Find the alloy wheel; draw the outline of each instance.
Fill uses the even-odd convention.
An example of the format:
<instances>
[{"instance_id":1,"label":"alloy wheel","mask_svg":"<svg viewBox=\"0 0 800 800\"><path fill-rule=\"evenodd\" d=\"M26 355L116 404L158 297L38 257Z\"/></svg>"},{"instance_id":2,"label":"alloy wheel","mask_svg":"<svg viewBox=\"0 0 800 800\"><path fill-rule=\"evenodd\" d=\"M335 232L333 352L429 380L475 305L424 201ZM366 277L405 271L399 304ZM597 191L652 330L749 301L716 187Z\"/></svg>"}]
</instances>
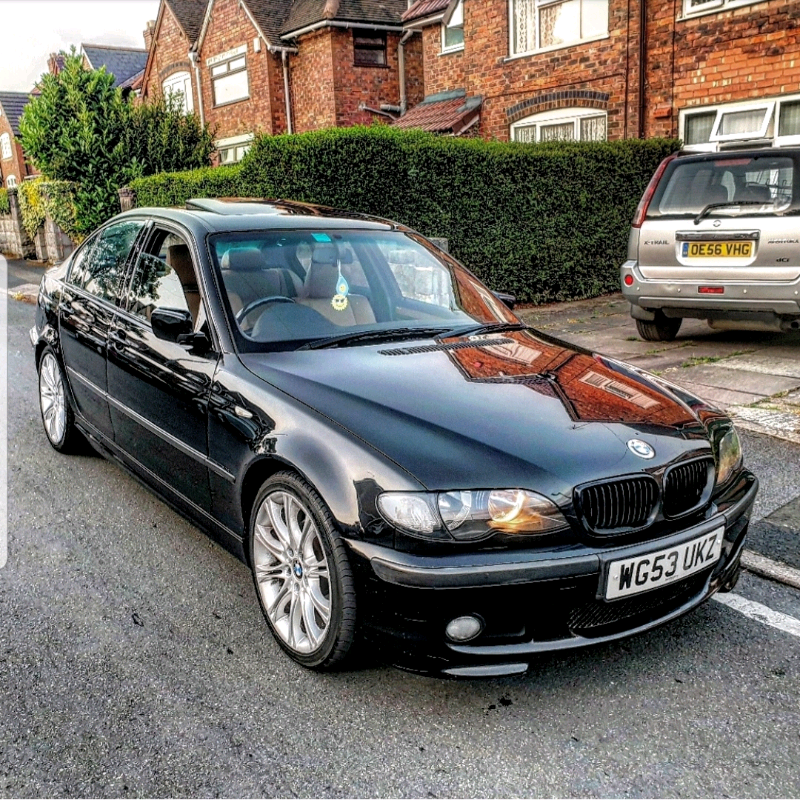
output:
<instances>
[{"instance_id":1,"label":"alloy wheel","mask_svg":"<svg viewBox=\"0 0 800 800\"><path fill-rule=\"evenodd\" d=\"M296 495L282 489L277 489L265 495L257 511L253 533L253 566L256 582L266 614L274 630L290 650L300 654L312 653L321 646L331 623L332 596L329 564L317 525L310 511Z\"/></svg>"},{"instance_id":2,"label":"alloy wheel","mask_svg":"<svg viewBox=\"0 0 800 800\"><path fill-rule=\"evenodd\" d=\"M59 366L53 354L48 352L43 356L40 366L39 386L41 410L46 433L52 443L58 445L63 441L65 435L67 422L67 404L64 384Z\"/></svg>"}]
</instances>

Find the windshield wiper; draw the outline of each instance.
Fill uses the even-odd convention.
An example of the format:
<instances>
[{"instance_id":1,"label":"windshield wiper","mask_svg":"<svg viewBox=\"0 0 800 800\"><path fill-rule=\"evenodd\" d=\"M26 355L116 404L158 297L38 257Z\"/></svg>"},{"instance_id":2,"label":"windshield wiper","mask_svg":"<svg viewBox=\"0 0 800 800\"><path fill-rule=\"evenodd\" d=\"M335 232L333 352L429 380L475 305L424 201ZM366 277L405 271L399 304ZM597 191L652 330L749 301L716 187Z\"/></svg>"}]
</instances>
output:
<instances>
[{"instance_id":1,"label":"windshield wiper","mask_svg":"<svg viewBox=\"0 0 800 800\"><path fill-rule=\"evenodd\" d=\"M296 349L301 350L323 349L356 342L394 340L398 340L419 337L433 337L449 329L445 327L440 326L436 327L405 327L347 333L316 340L303 345Z\"/></svg>"},{"instance_id":2,"label":"windshield wiper","mask_svg":"<svg viewBox=\"0 0 800 800\"><path fill-rule=\"evenodd\" d=\"M458 336L466 336L484 333L490 333L528 329L529 326L523 323L486 323L465 328L451 328L437 338L446 338Z\"/></svg>"},{"instance_id":3,"label":"windshield wiper","mask_svg":"<svg viewBox=\"0 0 800 800\"><path fill-rule=\"evenodd\" d=\"M762 201L730 201L726 202L708 203L695 218L694 223L696 226L711 211L720 208L742 206L758 206L769 205L772 201L766 203Z\"/></svg>"}]
</instances>

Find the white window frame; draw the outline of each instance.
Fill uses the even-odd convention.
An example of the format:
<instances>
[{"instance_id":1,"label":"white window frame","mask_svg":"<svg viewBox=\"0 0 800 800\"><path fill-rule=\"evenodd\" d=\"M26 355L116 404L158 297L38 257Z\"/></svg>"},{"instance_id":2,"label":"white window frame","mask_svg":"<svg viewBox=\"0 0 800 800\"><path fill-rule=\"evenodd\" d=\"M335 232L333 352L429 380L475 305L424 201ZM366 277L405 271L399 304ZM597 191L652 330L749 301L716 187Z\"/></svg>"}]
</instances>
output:
<instances>
[{"instance_id":1,"label":"white window frame","mask_svg":"<svg viewBox=\"0 0 800 800\"><path fill-rule=\"evenodd\" d=\"M720 142L743 141L750 139L772 139L774 147L784 147L800 144L800 134L779 135L782 104L800 102L800 93L729 103L690 107L679 111L679 129L681 137L685 139L687 117L697 114L713 112L717 114L708 142L688 145L684 147L697 152L716 151ZM731 112L764 110L764 119L759 130L746 136L741 134L719 134L723 116Z\"/></svg>"},{"instance_id":2,"label":"white window frame","mask_svg":"<svg viewBox=\"0 0 800 800\"><path fill-rule=\"evenodd\" d=\"M250 133L237 136L220 139L215 142L215 146L220 155L220 165L231 165L239 162L249 150L252 145L254 138L254 134ZM224 158L223 153L231 151L234 155L230 158Z\"/></svg>"},{"instance_id":3,"label":"white window frame","mask_svg":"<svg viewBox=\"0 0 800 800\"><path fill-rule=\"evenodd\" d=\"M534 142L540 142L540 130L542 125L547 125L573 123L574 138L570 141L599 141L597 140L580 140L580 123L582 119L602 117L606 120L606 137L603 141L607 141L608 129L608 120L606 111L599 109L591 109L579 107L571 107L536 113L512 123L510 132L512 141L516 141L516 131L521 128L536 126Z\"/></svg>"},{"instance_id":4,"label":"white window frame","mask_svg":"<svg viewBox=\"0 0 800 800\"><path fill-rule=\"evenodd\" d=\"M166 78L162 84L162 90L165 95L168 93L182 95L183 114L186 115L193 112L194 108L193 103L193 95L191 77L189 72L185 70L174 73Z\"/></svg>"},{"instance_id":5,"label":"white window frame","mask_svg":"<svg viewBox=\"0 0 800 800\"><path fill-rule=\"evenodd\" d=\"M207 64L212 87L213 108L220 107L250 99L251 93L247 60L247 45L243 46L211 58L207 59ZM246 94L220 102L217 101L216 81L241 73L245 74ZM235 64L234 69L230 67Z\"/></svg>"},{"instance_id":6,"label":"white window frame","mask_svg":"<svg viewBox=\"0 0 800 800\"><path fill-rule=\"evenodd\" d=\"M12 174L7 177L6 182L6 187L10 189L17 187L17 179L15 175Z\"/></svg>"},{"instance_id":7,"label":"white window frame","mask_svg":"<svg viewBox=\"0 0 800 800\"><path fill-rule=\"evenodd\" d=\"M535 28L533 49L516 52L515 47L516 32L515 27L516 22L515 7L516 0L509 0L508 5L509 55L506 60L510 60L541 52L545 52L572 47L582 44L601 40L609 37L609 26L610 0L606 0L606 24L604 32L582 38L580 28L578 32L578 37L565 42L541 47L540 36L541 27L539 23L540 12L542 8L566 2L566 0L534 0L534 24ZM581 26L583 17L583 0L581 0L579 23Z\"/></svg>"},{"instance_id":8,"label":"white window frame","mask_svg":"<svg viewBox=\"0 0 800 800\"><path fill-rule=\"evenodd\" d=\"M0 137L0 155L4 161L13 157L13 150L11 142L11 136L7 133L3 133Z\"/></svg>"},{"instance_id":9,"label":"white window frame","mask_svg":"<svg viewBox=\"0 0 800 800\"><path fill-rule=\"evenodd\" d=\"M692 8L692 0L683 0L682 9L682 16L678 19L686 19L726 11L730 9L754 4L763 0L711 0L702 3L696 7Z\"/></svg>"},{"instance_id":10,"label":"white window frame","mask_svg":"<svg viewBox=\"0 0 800 800\"><path fill-rule=\"evenodd\" d=\"M464 18L463 0L459 0L453 8L449 16L445 15L441 24L441 53L445 54L457 52L464 50L464 41L449 47L445 46L446 30L450 28L461 28L463 34Z\"/></svg>"}]
</instances>

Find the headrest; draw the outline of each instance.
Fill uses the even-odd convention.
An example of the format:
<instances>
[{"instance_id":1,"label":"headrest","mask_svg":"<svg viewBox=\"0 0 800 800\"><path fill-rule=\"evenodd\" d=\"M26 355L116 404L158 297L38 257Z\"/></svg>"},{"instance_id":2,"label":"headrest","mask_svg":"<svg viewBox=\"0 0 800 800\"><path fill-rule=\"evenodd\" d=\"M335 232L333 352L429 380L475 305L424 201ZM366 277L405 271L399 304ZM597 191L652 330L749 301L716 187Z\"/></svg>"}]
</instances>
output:
<instances>
[{"instance_id":1,"label":"headrest","mask_svg":"<svg viewBox=\"0 0 800 800\"><path fill-rule=\"evenodd\" d=\"M256 248L251 248L235 249L228 250L222 257L221 262L221 268L233 271L246 272L262 271L266 266L261 251Z\"/></svg>"},{"instance_id":2,"label":"headrest","mask_svg":"<svg viewBox=\"0 0 800 800\"><path fill-rule=\"evenodd\" d=\"M769 187L762 185L752 184L745 187L744 191L737 193L735 199L740 200L754 202L761 202L769 205L772 201L772 196Z\"/></svg>"},{"instance_id":3,"label":"headrest","mask_svg":"<svg viewBox=\"0 0 800 800\"><path fill-rule=\"evenodd\" d=\"M338 278L338 270L335 263L312 261L305 279L303 290L303 296L310 299L326 298L331 299L336 293L336 286Z\"/></svg>"},{"instance_id":4,"label":"headrest","mask_svg":"<svg viewBox=\"0 0 800 800\"><path fill-rule=\"evenodd\" d=\"M338 249L335 244L331 243L322 244L320 243L315 245L312 255L312 264L331 264L336 265L338 257Z\"/></svg>"},{"instance_id":5,"label":"headrest","mask_svg":"<svg viewBox=\"0 0 800 800\"><path fill-rule=\"evenodd\" d=\"M192 263L189 247L183 244L169 246L167 249L167 263L175 272L182 285L196 284L196 280Z\"/></svg>"}]
</instances>

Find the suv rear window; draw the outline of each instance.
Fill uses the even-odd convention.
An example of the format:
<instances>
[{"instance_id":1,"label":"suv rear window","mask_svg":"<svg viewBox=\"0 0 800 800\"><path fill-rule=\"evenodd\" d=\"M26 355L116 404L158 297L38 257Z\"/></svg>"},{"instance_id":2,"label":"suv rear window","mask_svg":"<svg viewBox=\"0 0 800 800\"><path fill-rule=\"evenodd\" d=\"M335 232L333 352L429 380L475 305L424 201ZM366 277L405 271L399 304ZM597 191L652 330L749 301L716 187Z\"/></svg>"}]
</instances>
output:
<instances>
[{"instance_id":1,"label":"suv rear window","mask_svg":"<svg viewBox=\"0 0 800 800\"><path fill-rule=\"evenodd\" d=\"M740 216L763 216L786 212L793 204L794 188L797 181L795 160L790 156L736 156L724 157L716 156L697 160L676 159L667 169L648 208L647 218L695 216L710 204L731 203L730 208L720 207L716 213Z\"/></svg>"}]
</instances>

